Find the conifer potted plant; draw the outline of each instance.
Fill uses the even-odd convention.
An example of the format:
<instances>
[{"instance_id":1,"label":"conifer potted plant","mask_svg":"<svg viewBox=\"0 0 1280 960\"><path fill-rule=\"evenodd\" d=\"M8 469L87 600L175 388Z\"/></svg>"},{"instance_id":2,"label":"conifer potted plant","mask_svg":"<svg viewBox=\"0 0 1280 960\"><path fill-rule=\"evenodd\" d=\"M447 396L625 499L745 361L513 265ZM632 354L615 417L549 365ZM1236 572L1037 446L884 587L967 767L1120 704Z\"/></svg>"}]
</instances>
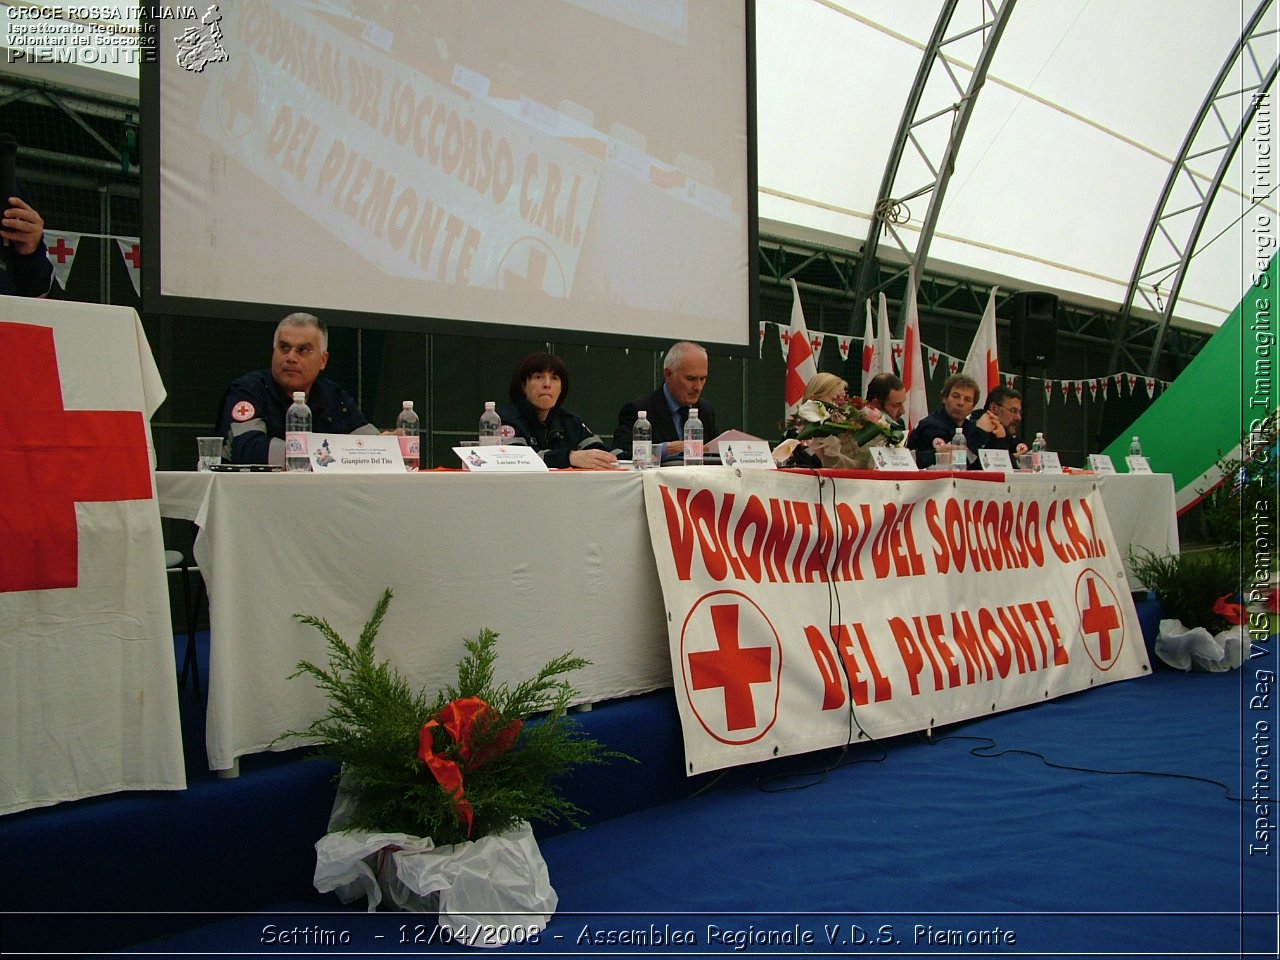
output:
<instances>
[{"instance_id":1,"label":"conifer potted plant","mask_svg":"<svg viewBox=\"0 0 1280 960\"><path fill-rule=\"evenodd\" d=\"M487 629L466 644L455 682L436 692L417 691L385 660L376 660L373 646L393 594L386 589L353 648L323 618L296 615L326 637L330 657L326 666L302 660L294 677L308 676L329 695L329 712L304 730L285 734L319 740L317 754L342 763L338 793L328 832L317 844L316 888L335 891L345 903L366 896L370 912L386 900L399 909L439 913L440 924L456 942L498 947L541 930L555 911L557 899L530 825L530 820L564 820L576 826L581 809L561 795L555 781L573 766L621 757L583 735L565 713L575 691L564 676L589 664L567 653L552 659L533 677L513 687L494 683L497 634Z\"/></svg>"},{"instance_id":2,"label":"conifer potted plant","mask_svg":"<svg viewBox=\"0 0 1280 960\"><path fill-rule=\"evenodd\" d=\"M1130 564L1137 578L1155 594L1163 613L1152 651L1159 660L1176 669L1221 672L1238 667L1242 661L1244 643L1243 628L1247 616L1240 598L1241 569L1238 551L1215 548L1164 556L1140 549L1130 551Z\"/></svg>"}]
</instances>

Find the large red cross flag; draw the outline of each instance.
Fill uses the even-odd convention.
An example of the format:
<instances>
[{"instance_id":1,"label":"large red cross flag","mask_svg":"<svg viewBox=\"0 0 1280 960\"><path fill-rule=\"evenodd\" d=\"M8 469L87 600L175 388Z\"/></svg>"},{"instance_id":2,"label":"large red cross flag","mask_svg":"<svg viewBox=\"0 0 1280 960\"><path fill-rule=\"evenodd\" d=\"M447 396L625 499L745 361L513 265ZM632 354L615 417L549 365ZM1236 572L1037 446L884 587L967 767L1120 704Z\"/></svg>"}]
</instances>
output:
<instances>
[{"instance_id":1,"label":"large red cross flag","mask_svg":"<svg viewBox=\"0 0 1280 960\"><path fill-rule=\"evenodd\" d=\"M866 317L863 340L861 370L862 376L860 394L865 397L868 385L874 375L872 371L876 360L876 338L873 320L871 301L869 297L866 301Z\"/></svg>"},{"instance_id":2,"label":"large red cross flag","mask_svg":"<svg viewBox=\"0 0 1280 960\"><path fill-rule=\"evenodd\" d=\"M912 429L929 414L921 350L916 289L916 279L913 267L909 272L908 288L904 309L904 335L902 377L907 393L905 418L908 429Z\"/></svg>"},{"instance_id":3,"label":"large red cross flag","mask_svg":"<svg viewBox=\"0 0 1280 960\"><path fill-rule=\"evenodd\" d=\"M136 313L127 308L0 297L0 376L14 388L10 410L0 421L0 630L0 715L0 814L121 790L184 788L185 782L176 691L174 653L158 507L153 492L153 450L147 421L165 395Z\"/></svg>"},{"instance_id":4,"label":"large red cross flag","mask_svg":"<svg viewBox=\"0 0 1280 960\"><path fill-rule=\"evenodd\" d=\"M796 411L808 382L818 372L804 318L797 285L794 278L790 280L793 293L793 304L787 348L787 359L785 389L785 415L789 416Z\"/></svg>"},{"instance_id":5,"label":"large red cross flag","mask_svg":"<svg viewBox=\"0 0 1280 960\"><path fill-rule=\"evenodd\" d=\"M983 392L978 399L978 404L985 404L990 393L1000 385L1000 380L998 367L996 313L995 304L998 287L992 287L987 305L961 371L973 377L978 383Z\"/></svg>"},{"instance_id":6,"label":"large red cross flag","mask_svg":"<svg viewBox=\"0 0 1280 960\"><path fill-rule=\"evenodd\" d=\"M884 373L894 373L894 357L886 295L880 291L878 298L877 326L875 355L872 370L872 377Z\"/></svg>"}]
</instances>

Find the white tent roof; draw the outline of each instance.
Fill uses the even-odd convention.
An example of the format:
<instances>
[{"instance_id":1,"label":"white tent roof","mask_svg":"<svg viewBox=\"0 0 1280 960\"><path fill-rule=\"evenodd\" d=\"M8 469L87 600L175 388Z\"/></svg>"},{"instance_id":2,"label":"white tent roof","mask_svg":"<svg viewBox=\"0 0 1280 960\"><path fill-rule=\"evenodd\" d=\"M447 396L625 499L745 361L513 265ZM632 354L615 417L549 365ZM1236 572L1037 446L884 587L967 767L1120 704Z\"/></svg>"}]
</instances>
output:
<instances>
[{"instance_id":1,"label":"white tent roof","mask_svg":"<svg viewBox=\"0 0 1280 960\"><path fill-rule=\"evenodd\" d=\"M1003 279L1005 287L1061 290L1080 300L1120 306L1163 185L1194 117L1254 6L1208 0L1021 0L1011 14L964 138L929 252L929 268ZM825 239L834 246L862 245L904 105L940 9L939 0L757 0L759 179L762 231ZM1209 214L1176 308L1178 319L1217 326L1240 300L1254 263L1256 213L1249 202L1257 173L1265 174L1270 237L1275 235L1275 167L1271 152L1270 108L1260 111ZM944 108L958 99L957 88L934 71L920 113ZM981 48L980 36L948 49L958 77L964 84ZM894 194L932 179L914 151L908 150ZM906 243L910 249L930 199L923 195L907 205ZM1215 153L1192 165L1206 186L1221 156ZM1224 113L1240 118L1243 97L1224 103ZM1179 186L1186 203L1194 196L1190 182ZM945 120L936 132L945 144Z\"/></svg>"}]
</instances>

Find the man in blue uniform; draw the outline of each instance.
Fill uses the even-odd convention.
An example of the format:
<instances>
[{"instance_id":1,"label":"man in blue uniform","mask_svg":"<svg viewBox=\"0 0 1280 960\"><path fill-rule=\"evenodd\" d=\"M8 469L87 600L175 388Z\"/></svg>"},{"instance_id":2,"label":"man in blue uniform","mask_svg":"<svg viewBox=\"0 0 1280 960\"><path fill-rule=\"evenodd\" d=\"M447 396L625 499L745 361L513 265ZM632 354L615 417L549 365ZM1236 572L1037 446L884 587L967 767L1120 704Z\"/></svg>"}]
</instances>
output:
<instances>
[{"instance_id":1,"label":"man in blue uniform","mask_svg":"<svg viewBox=\"0 0 1280 960\"><path fill-rule=\"evenodd\" d=\"M328 362L328 336L325 324L314 315L294 312L281 320L274 333L271 367L244 375L232 383L223 398L217 431L224 439L224 458L238 464L285 464L285 417L295 391L304 391L313 416L313 432L337 434L377 434L352 397L334 381L318 377Z\"/></svg>"}]
</instances>

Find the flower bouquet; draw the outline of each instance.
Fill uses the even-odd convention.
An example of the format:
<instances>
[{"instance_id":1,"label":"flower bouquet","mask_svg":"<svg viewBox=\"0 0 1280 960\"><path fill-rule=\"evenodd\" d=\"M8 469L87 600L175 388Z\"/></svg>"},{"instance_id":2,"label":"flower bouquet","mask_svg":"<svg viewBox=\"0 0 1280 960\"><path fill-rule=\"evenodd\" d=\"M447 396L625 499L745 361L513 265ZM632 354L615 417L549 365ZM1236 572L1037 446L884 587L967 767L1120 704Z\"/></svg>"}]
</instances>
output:
<instances>
[{"instance_id":1,"label":"flower bouquet","mask_svg":"<svg viewBox=\"0 0 1280 960\"><path fill-rule=\"evenodd\" d=\"M295 615L324 634L331 654L326 667L302 660L294 676L309 675L329 696L329 712L304 730L284 735L319 739L318 755L342 762L338 794L327 835L318 842L315 884L323 893L334 889L345 903L365 895L372 912L385 896L401 909L440 913L440 923L456 941L477 945L502 945L502 935L537 933L552 916L558 901L528 821L534 818L575 822L581 809L560 795L553 781L574 765L621 757L580 734L565 714L574 689L562 676L589 663L567 654L552 659L533 677L512 688L493 682L496 634L487 629L466 643L456 682L433 694L415 690L387 661L374 661L374 641L393 594L386 590L354 648L321 618Z\"/></svg>"},{"instance_id":2,"label":"flower bouquet","mask_svg":"<svg viewBox=\"0 0 1280 960\"><path fill-rule=\"evenodd\" d=\"M806 400L783 426L790 437L773 450L774 459L784 463L801 448L817 458L825 468L861 469L870 466L870 448L877 445L900 446L904 439L903 431L879 410L868 406L858 396L841 401Z\"/></svg>"}]
</instances>

